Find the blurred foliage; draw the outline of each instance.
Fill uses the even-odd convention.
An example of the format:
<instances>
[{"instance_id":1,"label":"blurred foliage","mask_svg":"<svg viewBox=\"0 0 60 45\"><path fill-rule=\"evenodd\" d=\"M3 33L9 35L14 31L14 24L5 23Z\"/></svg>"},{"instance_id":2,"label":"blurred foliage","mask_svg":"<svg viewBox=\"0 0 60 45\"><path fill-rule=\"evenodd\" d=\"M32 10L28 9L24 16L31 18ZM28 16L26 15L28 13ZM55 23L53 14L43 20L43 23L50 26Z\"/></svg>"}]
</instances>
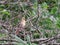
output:
<instances>
[{"instance_id":1,"label":"blurred foliage","mask_svg":"<svg viewBox=\"0 0 60 45\"><path fill-rule=\"evenodd\" d=\"M51 37L54 36L54 34L56 34L56 28L57 30L59 29L60 30L60 13L58 13L58 1L57 0L30 0L30 2L27 3L27 4L24 4L23 2L28 2L26 0L21 0L21 1L23 4L20 5L18 2L17 4L15 3L15 4L9 4L10 2L6 4L0 4L0 19L3 21L6 22L6 21L12 21L10 22L12 26L17 26L19 21L21 20L21 17L25 16L26 20L31 18L29 18L37 15L38 17L34 18L33 20L31 20L32 23L34 26L37 26L37 25L40 26L42 29L39 29L42 33L44 34L42 35L43 37ZM36 38L40 38L40 34L36 32L33 33L33 38L37 39ZM33 44L31 42L29 42L30 41L30 37L29 36L27 36L27 41L28 41L28 44L27 43L25 45L31 45L32 44L32 45L38 45L34 43ZM23 40L19 39L17 36L16 39L20 42L23 42L18 44L18 45L24 45ZM27 28L30 28L29 30L31 29L31 30L35 30L34 29L30 27L31 25L30 25L30 22L27 22L27 24L26 25L28 25ZM42 12L40 15L40 17L38 16L37 12L38 13L38 10ZM38 9L38 5L41 6L41 10ZM30 3L31 2L33 5L31 7L28 3ZM13 0L11 1L13 3L15 2ZM16 17L17 16L20 15L21 17ZM0 34L0 38L2 35ZM45 30L48 30L48 31L45 31ZM16 18L14 18L15 16ZM12 18L14 19L12 20ZM20 14L20 13L22 13ZM16 0L15 0L16 1ZM40 4L40 5L39 4ZM37 10L38 9L38 10ZM30 25L30 26L29 25ZM42 31L41 31L42 30Z\"/></svg>"}]
</instances>

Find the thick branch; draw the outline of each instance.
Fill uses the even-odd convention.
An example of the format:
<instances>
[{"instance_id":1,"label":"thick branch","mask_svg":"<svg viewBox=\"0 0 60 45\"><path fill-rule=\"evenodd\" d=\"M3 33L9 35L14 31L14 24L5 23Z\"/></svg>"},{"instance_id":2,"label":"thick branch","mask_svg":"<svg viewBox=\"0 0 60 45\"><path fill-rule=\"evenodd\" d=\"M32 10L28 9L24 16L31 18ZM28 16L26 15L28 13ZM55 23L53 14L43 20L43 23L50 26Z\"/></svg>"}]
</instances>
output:
<instances>
[{"instance_id":1,"label":"thick branch","mask_svg":"<svg viewBox=\"0 0 60 45\"><path fill-rule=\"evenodd\" d=\"M55 36L46 40L41 42L40 44L46 43L53 40L60 39L60 34L59 34Z\"/></svg>"}]
</instances>

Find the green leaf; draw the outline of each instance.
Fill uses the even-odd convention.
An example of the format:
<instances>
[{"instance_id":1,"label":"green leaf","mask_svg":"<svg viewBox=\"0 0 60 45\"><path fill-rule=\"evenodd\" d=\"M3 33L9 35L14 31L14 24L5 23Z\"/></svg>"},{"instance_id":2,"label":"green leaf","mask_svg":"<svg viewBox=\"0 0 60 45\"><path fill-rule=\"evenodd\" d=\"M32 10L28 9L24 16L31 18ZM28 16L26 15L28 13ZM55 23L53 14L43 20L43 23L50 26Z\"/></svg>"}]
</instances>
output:
<instances>
[{"instance_id":1,"label":"green leaf","mask_svg":"<svg viewBox=\"0 0 60 45\"><path fill-rule=\"evenodd\" d=\"M27 33L27 39L28 45L32 45L30 39L30 37Z\"/></svg>"},{"instance_id":2,"label":"green leaf","mask_svg":"<svg viewBox=\"0 0 60 45\"><path fill-rule=\"evenodd\" d=\"M56 22L56 27L60 29L60 20L59 18Z\"/></svg>"},{"instance_id":3,"label":"green leaf","mask_svg":"<svg viewBox=\"0 0 60 45\"><path fill-rule=\"evenodd\" d=\"M10 15L10 14L7 10L3 10L1 13L5 15Z\"/></svg>"},{"instance_id":4,"label":"green leaf","mask_svg":"<svg viewBox=\"0 0 60 45\"><path fill-rule=\"evenodd\" d=\"M4 5L0 5L0 11L2 11L4 9Z\"/></svg>"},{"instance_id":5,"label":"green leaf","mask_svg":"<svg viewBox=\"0 0 60 45\"><path fill-rule=\"evenodd\" d=\"M35 38L39 38L40 37L39 33L34 33L33 37Z\"/></svg>"},{"instance_id":6,"label":"green leaf","mask_svg":"<svg viewBox=\"0 0 60 45\"><path fill-rule=\"evenodd\" d=\"M48 33L45 33L45 36L48 37Z\"/></svg>"},{"instance_id":7,"label":"green leaf","mask_svg":"<svg viewBox=\"0 0 60 45\"><path fill-rule=\"evenodd\" d=\"M25 42L20 38L15 35L11 35L14 37L15 37L16 40L21 43L25 45L28 45L27 42Z\"/></svg>"},{"instance_id":8,"label":"green leaf","mask_svg":"<svg viewBox=\"0 0 60 45\"><path fill-rule=\"evenodd\" d=\"M58 9L57 7L53 7L51 10L51 14L56 14Z\"/></svg>"},{"instance_id":9,"label":"green leaf","mask_svg":"<svg viewBox=\"0 0 60 45\"><path fill-rule=\"evenodd\" d=\"M47 3L45 2L43 3L42 4L42 8L47 9L48 7Z\"/></svg>"},{"instance_id":10,"label":"green leaf","mask_svg":"<svg viewBox=\"0 0 60 45\"><path fill-rule=\"evenodd\" d=\"M16 25L18 23L19 19L17 18L16 17L12 23L13 25ZM13 22L14 22L15 23L13 23Z\"/></svg>"},{"instance_id":11,"label":"green leaf","mask_svg":"<svg viewBox=\"0 0 60 45\"><path fill-rule=\"evenodd\" d=\"M6 20L6 17L8 16L4 15L3 14L2 20Z\"/></svg>"},{"instance_id":12,"label":"green leaf","mask_svg":"<svg viewBox=\"0 0 60 45\"><path fill-rule=\"evenodd\" d=\"M10 14L9 11L8 11L4 9L4 10L1 11L2 16L2 20L6 20L8 18L9 19L10 18Z\"/></svg>"}]
</instances>

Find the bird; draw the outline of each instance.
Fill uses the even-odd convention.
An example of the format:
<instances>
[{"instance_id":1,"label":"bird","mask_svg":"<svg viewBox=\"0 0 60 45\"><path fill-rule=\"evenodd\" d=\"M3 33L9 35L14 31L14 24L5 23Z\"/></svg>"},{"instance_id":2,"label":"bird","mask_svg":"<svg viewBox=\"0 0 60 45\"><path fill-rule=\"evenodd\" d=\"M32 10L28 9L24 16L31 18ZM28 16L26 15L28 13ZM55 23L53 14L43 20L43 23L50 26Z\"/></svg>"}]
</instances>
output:
<instances>
[{"instance_id":1,"label":"bird","mask_svg":"<svg viewBox=\"0 0 60 45\"><path fill-rule=\"evenodd\" d=\"M17 28L15 34L18 35L19 35L20 32L24 30L26 23L25 17L22 17L21 21L19 23L18 30Z\"/></svg>"}]
</instances>

